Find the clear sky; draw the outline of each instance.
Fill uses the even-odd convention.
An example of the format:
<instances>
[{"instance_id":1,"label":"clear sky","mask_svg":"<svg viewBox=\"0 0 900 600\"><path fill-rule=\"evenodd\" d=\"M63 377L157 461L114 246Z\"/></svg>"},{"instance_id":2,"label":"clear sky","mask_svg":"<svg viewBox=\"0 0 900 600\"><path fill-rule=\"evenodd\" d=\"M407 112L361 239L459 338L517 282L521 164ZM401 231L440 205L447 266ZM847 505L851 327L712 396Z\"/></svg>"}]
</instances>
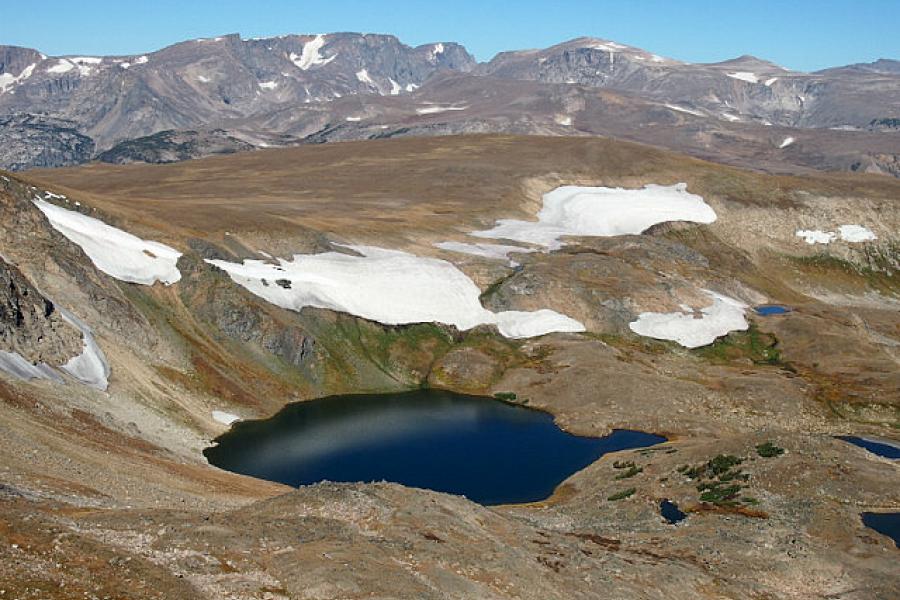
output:
<instances>
[{"instance_id":1,"label":"clear sky","mask_svg":"<svg viewBox=\"0 0 900 600\"><path fill-rule=\"evenodd\" d=\"M187 39L239 32L243 37L262 37L290 33L320 33L338 31L393 33L410 46L435 41L458 41L483 61L503 50L544 47L576 37L592 36L637 46L656 53L691 62L713 62L749 53L801 71L866 61L882 57L900 59L900 0L558 0L554 1L428 0L365 1L359 0L258 0L254 2L230 0L131 0L127 2L97 0L16 2L16 10L4 9L3 4L13 0L0 0L0 44L28 46L50 54L131 54L147 52Z\"/></svg>"}]
</instances>

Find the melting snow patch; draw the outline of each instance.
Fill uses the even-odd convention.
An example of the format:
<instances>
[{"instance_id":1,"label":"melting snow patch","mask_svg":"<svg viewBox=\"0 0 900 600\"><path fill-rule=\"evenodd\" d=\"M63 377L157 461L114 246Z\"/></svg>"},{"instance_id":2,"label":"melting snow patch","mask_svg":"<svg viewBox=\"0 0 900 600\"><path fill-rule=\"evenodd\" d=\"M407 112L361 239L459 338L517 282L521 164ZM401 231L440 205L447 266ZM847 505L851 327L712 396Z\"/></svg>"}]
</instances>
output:
<instances>
[{"instance_id":1,"label":"melting snow patch","mask_svg":"<svg viewBox=\"0 0 900 600\"><path fill-rule=\"evenodd\" d=\"M209 78L202 75L198 75L197 78L197 80L203 83L207 83L211 81L210 80Z\"/></svg>"},{"instance_id":2,"label":"melting snow patch","mask_svg":"<svg viewBox=\"0 0 900 600\"><path fill-rule=\"evenodd\" d=\"M755 73L749 72L733 72L731 73L727 73L727 76L732 78L751 83L759 83L759 78Z\"/></svg>"},{"instance_id":3,"label":"melting snow patch","mask_svg":"<svg viewBox=\"0 0 900 600\"><path fill-rule=\"evenodd\" d=\"M562 126L566 126L567 127L572 125L572 120L571 116L565 115L555 115L554 119L556 123Z\"/></svg>"},{"instance_id":4,"label":"melting snow patch","mask_svg":"<svg viewBox=\"0 0 900 600\"><path fill-rule=\"evenodd\" d=\"M212 415L213 419L218 422L225 425L232 425L234 422L242 420L239 416L223 411L217 410L213 410Z\"/></svg>"},{"instance_id":5,"label":"melting snow patch","mask_svg":"<svg viewBox=\"0 0 900 600\"><path fill-rule=\"evenodd\" d=\"M52 367L44 363L34 365L17 353L12 352L0 351L0 371L16 379L28 381L35 379L41 379L62 382L62 378L56 373Z\"/></svg>"},{"instance_id":6,"label":"melting snow patch","mask_svg":"<svg viewBox=\"0 0 900 600\"><path fill-rule=\"evenodd\" d=\"M147 285L160 281L167 285L180 281L181 275L176 265L181 253L170 247L157 242L143 240L131 234L108 225L99 220L74 211L67 210L40 199L34 199L34 203L46 216L54 228L84 251L98 269L119 280Z\"/></svg>"},{"instance_id":7,"label":"melting snow patch","mask_svg":"<svg viewBox=\"0 0 900 600\"><path fill-rule=\"evenodd\" d=\"M645 312L640 314L637 320L628 324L631 330L641 336L674 341L685 347L692 348L700 347L713 343L715 339L732 331L743 331L749 327L744 315L747 306L740 301L706 290L702 290L713 299L713 304L697 311L689 312L661 313Z\"/></svg>"},{"instance_id":8,"label":"melting snow patch","mask_svg":"<svg viewBox=\"0 0 900 600\"><path fill-rule=\"evenodd\" d=\"M274 81L269 81L267 82L260 82L258 85L261 89L272 90L276 89L278 87L278 83Z\"/></svg>"},{"instance_id":9,"label":"melting snow patch","mask_svg":"<svg viewBox=\"0 0 900 600\"><path fill-rule=\"evenodd\" d=\"M818 230L797 230L795 235L804 239L807 244L828 244L836 239L837 235L833 232L826 232Z\"/></svg>"},{"instance_id":10,"label":"melting snow patch","mask_svg":"<svg viewBox=\"0 0 900 600\"><path fill-rule=\"evenodd\" d=\"M83 350L82 354L73 358L60 368L82 383L103 391L107 390L110 370L104 354L94 338L91 329L66 310L60 309L60 313L65 321L81 331L83 340Z\"/></svg>"},{"instance_id":11,"label":"melting snow patch","mask_svg":"<svg viewBox=\"0 0 900 600\"><path fill-rule=\"evenodd\" d=\"M781 149L785 148L791 145L795 142L795 138L793 137L786 137L781 143L779 146L780 150Z\"/></svg>"},{"instance_id":12,"label":"melting snow patch","mask_svg":"<svg viewBox=\"0 0 900 600\"><path fill-rule=\"evenodd\" d=\"M36 66L36 64L31 64L21 71L21 72L18 76L14 76L10 73L4 73L0 74L0 93L7 91L7 89L31 77Z\"/></svg>"},{"instance_id":13,"label":"melting snow patch","mask_svg":"<svg viewBox=\"0 0 900 600\"><path fill-rule=\"evenodd\" d=\"M357 117L349 116L345 118L345 121L350 122L358 122L362 120L362 117Z\"/></svg>"},{"instance_id":14,"label":"melting snow patch","mask_svg":"<svg viewBox=\"0 0 900 600\"><path fill-rule=\"evenodd\" d=\"M299 68L304 71L309 69L314 66L322 66L326 65L336 58L337 54L326 59L321 55L320 51L326 43L325 37L321 34L316 36L313 40L304 44L303 48L299 56L294 53L290 53L290 60Z\"/></svg>"},{"instance_id":15,"label":"melting snow patch","mask_svg":"<svg viewBox=\"0 0 900 600\"><path fill-rule=\"evenodd\" d=\"M467 106L462 107L448 106L439 106L435 105L421 108L417 108L416 111L419 115L425 115L442 113L450 111L462 111L467 109Z\"/></svg>"},{"instance_id":16,"label":"melting snow patch","mask_svg":"<svg viewBox=\"0 0 900 600\"><path fill-rule=\"evenodd\" d=\"M740 117L727 113L722 113L721 117L730 122L734 122L742 120L740 118Z\"/></svg>"},{"instance_id":17,"label":"melting snow patch","mask_svg":"<svg viewBox=\"0 0 900 600\"><path fill-rule=\"evenodd\" d=\"M482 306L479 299L480 291L471 279L449 262L439 259L419 257L404 252L367 246L349 246L363 256L355 256L334 252L310 255L295 255L291 262L280 258L278 264L255 260L246 260L241 264L218 260L206 261L226 271L233 281L260 297L280 307L298 311L307 306L329 309L390 325L432 322L444 323L465 331L481 324L496 324L502 335L509 337L530 337L557 331L575 332L584 331L584 326L577 321L552 311L493 313ZM289 285L278 284L278 280L287 281Z\"/></svg>"},{"instance_id":18,"label":"melting snow patch","mask_svg":"<svg viewBox=\"0 0 900 600\"><path fill-rule=\"evenodd\" d=\"M839 234L842 240L852 243L856 243L875 240L877 237L872 231L867 228L857 225L844 225L839 228Z\"/></svg>"},{"instance_id":19,"label":"melting snow patch","mask_svg":"<svg viewBox=\"0 0 900 600\"><path fill-rule=\"evenodd\" d=\"M374 85L374 82L369 75L367 69L363 69L355 73L356 77L359 82L364 83L371 85Z\"/></svg>"},{"instance_id":20,"label":"melting snow patch","mask_svg":"<svg viewBox=\"0 0 900 600\"><path fill-rule=\"evenodd\" d=\"M697 111L681 107L676 105L670 104L665 104L665 106L671 110L688 114L695 116L702 117L706 116L704 113Z\"/></svg>"},{"instance_id":21,"label":"melting snow patch","mask_svg":"<svg viewBox=\"0 0 900 600\"><path fill-rule=\"evenodd\" d=\"M438 55L444 54L445 48L442 43L438 43L433 45L429 53L429 60L433 62L437 59Z\"/></svg>"},{"instance_id":22,"label":"melting snow patch","mask_svg":"<svg viewBox=\"0 0 900 600\"><path fill-rule=\"evenodd\" d=\"M68 72L75 68L74 64L64 59L60 59L57 64L47 69L48 73L60 74Z\"/></svg>"},{"instance_id":23,"label":"melting snow patch","mask_svg":"<svg viewBox=\"0 0 900 600\"><path fill-rule=\"evenodd\" d=\"M553 249L561 248L560 238L564 236L592 236L605 237L641 233L653 225L671 221L685 221L710 224L716 220L716 213L701 197L687 192L685 183L670 186L648 185L641 189L566 186L560 187L544 195L542 208L536 222L507 219L498 221L494 229L472 233L477 237L510 240L541 245Z\"/></svg>"},{"instance_id":24,"label":"melting snow patch","mask_svg":"<svg viewBox=\"0 0 900 600\"><path fill-rule=\"evenodd\" d=\"M391 86L390 95L399 95L403 88L393 79L389 79Z\"/></svg>"},{"instance_id":25,"label":"melting snow patch","mask_svg":"<svg viewBox=\"0 0 900 600\"><path fill-rule=\"evenodd\" d=\"M770 87L780 78L777 77L774 77L767 79L764 83L765 86Z\"/></svg>"}]
</instances>

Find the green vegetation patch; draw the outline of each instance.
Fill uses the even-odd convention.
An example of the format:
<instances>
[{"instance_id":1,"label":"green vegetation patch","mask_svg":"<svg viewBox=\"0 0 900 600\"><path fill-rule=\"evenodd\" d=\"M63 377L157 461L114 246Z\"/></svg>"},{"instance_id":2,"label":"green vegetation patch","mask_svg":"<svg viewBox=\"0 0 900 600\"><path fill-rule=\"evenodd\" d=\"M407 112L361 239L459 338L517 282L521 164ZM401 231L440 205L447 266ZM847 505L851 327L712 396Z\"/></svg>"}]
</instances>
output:
<instances>
[{"instance_id":1,"label":"green vegetation patch","mask_svg":"<svg viewBox=\"0 0 900 600\"><path fill-rule=\"evenodd\" d=\"M493 394L493 398L503 401L509 402L513 402L517 400L517 394L514 392L497 392Z\"/></svg>"},{"instance_id":2,"label":"green vegetation patch","mask_svg":"<svg viewBox=\"0 0 900 600\"><path fill-rule=\"evenodd\" d=\"M782 358L781 351L777 348L778 340L774 335L760 331L756 324L751 322L749 328L745 331L740 332L736 331L716 340L713 344L696 349L691 351L696 355L709 361L723 363L743 359L749 359L755 364L782 365Z\"/></svg>"},{"instance_id":3,"label":"green vegetation patch","mask_svg":"<svg viewBox=\"0 0 900 600\"><path fill-rule=\"evenodd\" d=\"M612 495L607 498L608 501L616 501L628 498L636 493L636 488L632 487L621 491L616 493Z\"/></svg>"},{"instance_id":4,"label":"green vegetation patch","mask_svg":"<svg viewBox=\"0 0 900 600\"><path fill-rule=\"evenodd\" d=\"M770 441L764 443L756 446L756 450L759 456L765 458L772 458L784 454L784 449L779 447Z\"/></svg>"}]
</instances>

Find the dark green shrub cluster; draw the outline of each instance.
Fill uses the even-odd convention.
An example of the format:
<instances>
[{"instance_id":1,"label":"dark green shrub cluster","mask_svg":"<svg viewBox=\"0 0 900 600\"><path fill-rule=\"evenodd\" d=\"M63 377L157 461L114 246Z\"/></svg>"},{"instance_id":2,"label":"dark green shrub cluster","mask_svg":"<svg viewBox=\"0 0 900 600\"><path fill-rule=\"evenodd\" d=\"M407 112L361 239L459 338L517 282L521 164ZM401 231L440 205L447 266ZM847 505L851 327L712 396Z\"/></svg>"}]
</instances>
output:
<instances>
[{"instance_id":1,"label":"dark green shrub cluster","mask_svg":"<svg viewBox=\"0 0 900 600\"><path fill-rule=\"evenodd\" d=\"M517 400L517 394L514 392L497 392L492 396L496 399L509 402Z\"/></svg>"},{"instance_id":2,"label":"dark green shrub cluster","mask_svg":"<svg viewBox=\"0 0 900 600\"><path fill-rule=\"evenodd\" d=\"M756 446L756 450L759 456L765 458L770 458L779 456L784 454L784 449L777 446L770 441L764 443Z\"/></svg>"},{"instance_id":3,"label":"dark green shrub cluster","mask_svg":"<svg viewBox=\"0 0 900 600\"><path fill-rule=\"evenodd\" d=\"M616 493L608 497L608 501L616 501L624 499L629 497L636 493L636 488L632 487Z\"/></svg>"}]
</instances>

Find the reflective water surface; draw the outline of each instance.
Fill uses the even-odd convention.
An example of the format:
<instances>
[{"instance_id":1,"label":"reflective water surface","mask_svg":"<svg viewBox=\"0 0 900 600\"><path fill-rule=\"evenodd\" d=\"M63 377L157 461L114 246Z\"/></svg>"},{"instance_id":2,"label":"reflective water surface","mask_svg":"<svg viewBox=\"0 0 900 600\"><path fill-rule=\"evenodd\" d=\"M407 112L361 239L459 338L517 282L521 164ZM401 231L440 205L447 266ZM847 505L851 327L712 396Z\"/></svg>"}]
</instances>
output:
<instances>
[{"instance_id":1,"label":"reflective water surface","mask_svg":"<svg viewBox=\"0 0 900 600\"><path fill-rule=\"evenodd\" d=\"M204 452L210 463L227 470L296 486L324 481L355 482L387 481L461 495L483 504L519 503L546 499L560 482L608 452L654 445L666 441L663 437L635 431L618 430L603 438L573 436L559 429L549 414L487 398L434 390L422 390L395 394L338 396L290 405L268 420L239 422Z\"/></svg>"}]
</instances>

